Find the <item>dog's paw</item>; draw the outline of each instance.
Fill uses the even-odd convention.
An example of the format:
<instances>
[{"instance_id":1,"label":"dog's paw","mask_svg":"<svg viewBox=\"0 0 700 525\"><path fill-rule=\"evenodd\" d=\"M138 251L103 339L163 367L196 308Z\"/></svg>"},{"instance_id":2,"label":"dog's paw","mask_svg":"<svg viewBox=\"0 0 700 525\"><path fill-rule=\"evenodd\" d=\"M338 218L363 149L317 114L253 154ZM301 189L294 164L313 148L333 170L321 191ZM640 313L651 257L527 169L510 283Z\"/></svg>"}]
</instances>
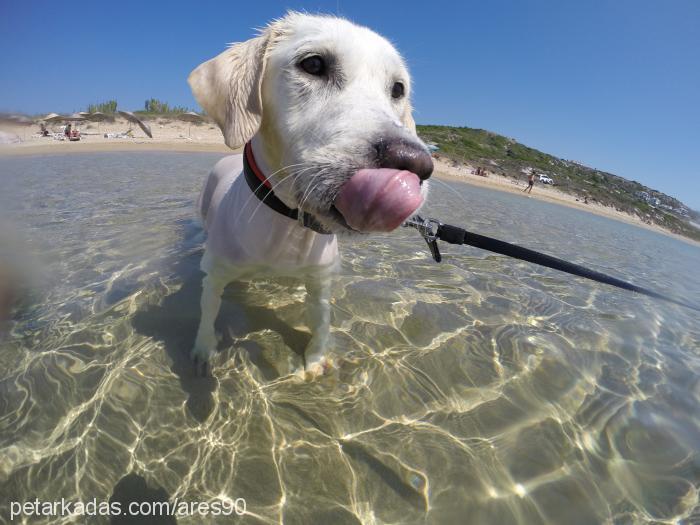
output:
<instances>
[{"instance_id":1,"label":"dog's paw","mask_svg":"<svg viewBox=\"0 0 700 525\"><path fill-rule=\"evenodd\" d=\"M196 377L205 378L211 376L211 370L210 365L208 360L203 360L196 356L192 357L193 367L193 375Z\"/></svg>"},{"instance_id":2,"label":"dog's paw","mask_svg":"<svg viewBox=\"0 0 700 525\"><path fill-rule=\"evenodd\" d=\"M205 344L201 344L195 343L195 345L190 352L190 356L192 360L208 361L212 358L215 353L216 345Z\"/></svg>"},{"instance_id":3,"label":"dog's paw","mask_svg":"<svg viewBox=\"0 0 700 525\"><path fill-rule=\"evenodd\" d=\"M305 358L304 377L308 380L322 376L333 368L333 362L329 357L326 352L329 346L329 340L327 336L321 337L314 335L304 351Z\"/></svg>"},{"instance_id":4,"label":"dog's paw","mask_svg":"<svg viewBox=\"0 0 700 525\"><path fill-rule=\"evenodd\" d=\"M197 339L194 346L190 352L190 357L192 360L194 365L195 375L203 377L208 376L210 372L209 367L209 362L215 353L216 345L216 337L213 342L209 341Z\"/></svg>"},{"instance_id":5,"label":"dog's paw","mask_svg":"<svg viewBox=\"0 0 700 525\"><path fill-rule=\"evenodd\" d=\"M333 361L328 357L324 355L319 356L310 359L307 355L305 367L303 371L303 376L305 380L309 381L317 378L329 373L334 367Z\"/></svg>"}]
</instances>

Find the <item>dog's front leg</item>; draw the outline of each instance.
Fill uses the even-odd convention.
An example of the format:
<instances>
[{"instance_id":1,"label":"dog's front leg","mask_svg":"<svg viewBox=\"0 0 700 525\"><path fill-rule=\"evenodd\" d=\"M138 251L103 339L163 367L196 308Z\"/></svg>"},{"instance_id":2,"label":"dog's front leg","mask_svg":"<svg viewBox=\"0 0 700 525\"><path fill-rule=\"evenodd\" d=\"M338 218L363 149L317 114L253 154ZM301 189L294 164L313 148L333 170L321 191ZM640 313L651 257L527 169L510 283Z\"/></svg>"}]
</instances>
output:
<instances>
[{"instance_id":1,"label":"dog's front leg","mask_svg":"<svg viewBox=\"0 0 700 525\"><path fill-rule=\"evenodd\" d=\"M308 323L313 336L305 350L305 370L313 375L321 375L328 364L326 353L330 339L330 304L331 280L329 275L322 273L307 278L306 283L307 296L306 301L306 308L308 319Z\"/></svg>"},{"instance_id":2,"label":"dog's front leg","mask_svg":"<svg viewBox=\"0 0 700 525\"><path fill-rule=\"evenodd\" d=\"M215 353L218 341L216 337L214 324L220 308L222 295L226 286L231 280L218 272L212 271L204 277L202 284L203 288L200 305L201 305L201 318L194 346L190 355L198 368L200 364L205 367L209 360Z\"/></svg>"}]
</instances>

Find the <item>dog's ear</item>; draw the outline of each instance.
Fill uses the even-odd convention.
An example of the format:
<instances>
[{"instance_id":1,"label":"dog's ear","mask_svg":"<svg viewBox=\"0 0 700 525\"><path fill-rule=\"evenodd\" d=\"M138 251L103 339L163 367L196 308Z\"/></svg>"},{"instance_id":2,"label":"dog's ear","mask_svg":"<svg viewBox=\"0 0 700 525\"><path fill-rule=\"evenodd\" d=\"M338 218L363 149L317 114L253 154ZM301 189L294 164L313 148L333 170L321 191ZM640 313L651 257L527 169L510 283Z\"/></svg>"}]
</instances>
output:
<instances>
[{"instance_id":1,"label":"dog's ear","mask_svg":"<svg viewBox=\"0 0 700 525\"><path fill-rule=\"evenodd\" d=\"M406 128L414 134L416 134L416 125L414 120L412 116L412 107L409 103L407 105L402 118L402 122Z\"/></svg>"},{"instance_id":2,"label":"dog's ear","mask_svg":"<svg viewBox=\"0 0 700 525\"><path fill-rule=\"evenodd\" d=\"M242 43L235 44L221 54L197 67L187 78L196 100L209 116L211 116L222 130L226 144L231 148L237 148L245 144L257 131L261 123L262 114L261 85L265 64L265 57L269 36L268 31L262 35Z\"/></svg>"}]
</instances>

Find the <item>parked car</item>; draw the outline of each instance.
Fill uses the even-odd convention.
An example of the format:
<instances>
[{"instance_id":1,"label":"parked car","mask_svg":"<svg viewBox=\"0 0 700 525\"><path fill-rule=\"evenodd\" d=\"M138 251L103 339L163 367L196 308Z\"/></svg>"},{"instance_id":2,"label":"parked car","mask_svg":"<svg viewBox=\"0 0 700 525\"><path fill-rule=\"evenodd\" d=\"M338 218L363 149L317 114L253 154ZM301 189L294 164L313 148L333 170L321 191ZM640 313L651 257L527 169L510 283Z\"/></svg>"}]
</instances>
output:
<instances>
[{"instance_id":1,"label":"parked car","mask_svg":"<svg viewBox=\"0 0 700 525\"><path fill-rule=\"evenodd\" d=\"M544 184L549 184L553 185L554 183L553 179L543 174L540 174L539 177L540 182L541 182Z\"/></svg>"}]
</instances>

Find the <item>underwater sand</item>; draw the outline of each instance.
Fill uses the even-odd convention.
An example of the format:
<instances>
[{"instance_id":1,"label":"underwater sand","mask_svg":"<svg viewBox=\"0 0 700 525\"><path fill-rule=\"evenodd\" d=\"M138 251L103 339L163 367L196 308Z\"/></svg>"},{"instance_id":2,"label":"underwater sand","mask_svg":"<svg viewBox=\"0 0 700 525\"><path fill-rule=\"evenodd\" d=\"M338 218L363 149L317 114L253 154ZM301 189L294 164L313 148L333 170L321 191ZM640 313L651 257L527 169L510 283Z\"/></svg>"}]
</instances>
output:
<instances>
[{"instance_id":1,"label":"underwater sand","mask_svg":"<svg viewBox=\"0 0 700 525\"><path fill-rule=\"evenodd\" d=\"M698 492L700 481L700 316L684 308L470 248L441 245L445 262L436 265L414 230L341 241L342 268L333 285L332 330L337 370L309 384L289 376L310 336L304 324L304 286L289 279L232 284L227 290L217 326L223 337L210 379L195 377L187 355L197 329L201 275L198 269L204 235L194 213L194 200L208 171L222 154L151 153L0 157L0 218L25 246L4 245L35 286L0 345L0 522L8 524L7 501L110 499L118 483L134 473L172 499L191 501L245 498L247 514L235 522L302 524L389 523L568 524L699 523ZM659 234L565 207L457 183L434 183L425 215L555 255L645 286L700 302L700 249ZM221 517L179 516L178 524L230 523ZM35 523L85 523L82 519L56 517Z\"/></svg>"}]
</instances>

